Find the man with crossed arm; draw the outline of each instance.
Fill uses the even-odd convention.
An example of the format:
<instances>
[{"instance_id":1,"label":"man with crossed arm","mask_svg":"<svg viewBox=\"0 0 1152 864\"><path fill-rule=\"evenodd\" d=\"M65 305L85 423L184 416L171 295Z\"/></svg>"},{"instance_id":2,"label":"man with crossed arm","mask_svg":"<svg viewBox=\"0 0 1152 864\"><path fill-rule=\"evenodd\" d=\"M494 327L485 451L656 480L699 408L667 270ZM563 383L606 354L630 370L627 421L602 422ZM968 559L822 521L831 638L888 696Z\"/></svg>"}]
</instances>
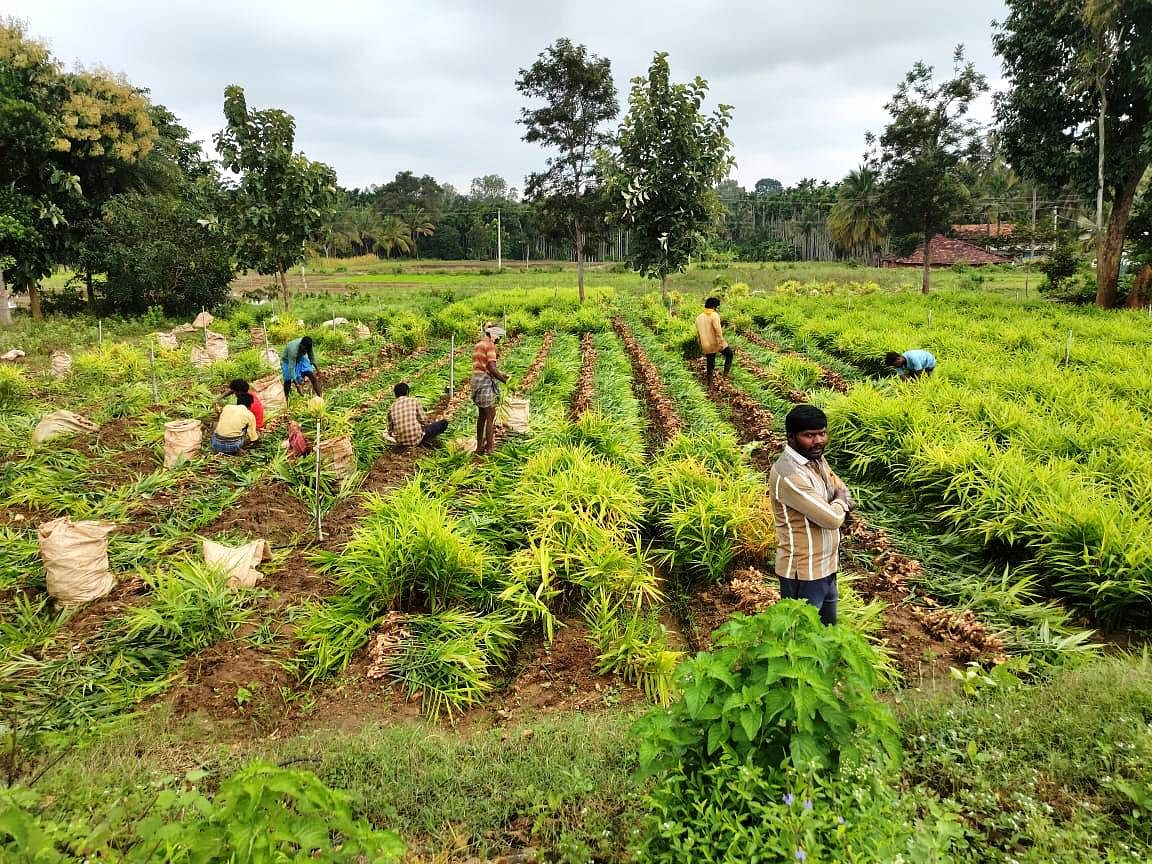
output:
<instances>
[{"instance_id":1,"label":"man with crossed arm","mask_svg":"<svg viewBox=\"0 0 1152 864\"><path fill-rule=\"evenodd\" d=\"M839 531L853 505L849 490L824 461L824 453L827 443L827 418L823 411L811 405L798 405L786 417L787 446L772 468L769 477L769 492L777 536L776 572L781 582L781 598L805 600L819 610L821 621L827 626L837 622L838 591L837 586Z\"/></svg>"}]
</instances>

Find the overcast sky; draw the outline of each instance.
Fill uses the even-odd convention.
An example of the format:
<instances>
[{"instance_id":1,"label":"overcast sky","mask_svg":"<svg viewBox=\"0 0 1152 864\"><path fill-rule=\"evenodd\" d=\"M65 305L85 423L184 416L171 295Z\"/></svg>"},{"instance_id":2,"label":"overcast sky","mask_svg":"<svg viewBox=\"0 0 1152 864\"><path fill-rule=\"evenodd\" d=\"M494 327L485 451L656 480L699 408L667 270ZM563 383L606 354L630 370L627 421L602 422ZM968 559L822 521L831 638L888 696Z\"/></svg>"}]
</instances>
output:
<instances>
[{"instance_id":1,"label":"overcast sky","mask_svg":"<svg viewBox=\"0 0 1152 864\"><path fill-rule=\"evenodd\" d=\"M519 140L523 129L515 123L523 103L513 84L519 73L553 40L563 35L610 59L624 112L631 78L645 72L654 51L668 51L674 81L701 75L710 83L711 103L733 104L734 177L750 188L760 177L774 177L788 185L803 177L836 180L859 163L866 130L880 131L886 117L882 107L905 72L919 59L948 71L953 47L961 42L995 89L1001 70L991 48L991 20L1004 18L1004 0L810 0L800 3L765 0L707 0L689 3L624 0L338 0L302 3L295 0L103 0L5 0L4 12L27 20L31 34L47 42L60 60L119 71L175 112L197 137L207 140L222 124L223 89L232 82L245 87L250 108L281 107L297 118L297 148L333 166L346 187L386 182L402 169L432 175L466 193L472 177L496 172L520 188L525 174L542 166L542 151ZM991 116L986 99L977 116Z\"/></svg>"}]
</instances>

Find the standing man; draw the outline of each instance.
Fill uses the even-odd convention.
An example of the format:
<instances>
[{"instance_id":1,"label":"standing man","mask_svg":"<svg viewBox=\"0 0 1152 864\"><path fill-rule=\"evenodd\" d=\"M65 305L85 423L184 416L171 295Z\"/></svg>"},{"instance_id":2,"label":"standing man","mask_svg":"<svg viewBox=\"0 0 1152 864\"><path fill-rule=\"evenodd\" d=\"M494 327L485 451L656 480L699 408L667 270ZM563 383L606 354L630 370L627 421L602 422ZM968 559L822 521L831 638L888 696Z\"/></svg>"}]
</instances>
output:
<instances>
[{"instance_id":1,"label":"standing man","mask_svg":"<svg viewBox=\"0 0 1152 864\"><path fill-rule=\"evenodd\" d=\"M780 579L782 598L805 600L819 610L821 621L826 625L836 624L838 593L837 584L839 531L854 503L847 488L824 461L824 454L827 443L827 418L823 411L811 405L798 405L786 417L787 446L772 468L769 477L769 490L777 540L775 571Z\"/></svg>"},{"instance_id":2,"label":"standing man","mask_svg":"<svg viewBox=\"0 0 1152 864\"><path fill-rule=\"evenodd\" d=\"M310 381L314 394L318 396L322 395L317 372L317 367L311 336L304 336L288 342L281 356L283 384L286 399L290 396L293 383L300 387L305 377Z\"/></svg>"},{"instance_id":3,"label":"standing man","mask_svg":"<svg viewBox=\"0 0 1152 864\"><path fill-rule=\"evenodd\" d=\"M898 368L900 378L907 380L915 379L922 375L931 376L936 366L936 359L929 351L921 349L913 349L902 353L888 352L885 357L886 365Z\"/></svg>"},{"instance_id":4,"label":"standing man","mask_svg":"<svg viewBox=\"0 0 1152 864\"><path fill-rule=\"evenodd\" d=\"M497 381L506 383L510 380L508 376L500 372L497 366L498 355L496 343L507 334L505 329L488 324L484 330L484 337L474 348L471 384L473 401L478 409L476 440L476 451L478 455L490 454L494 451L496 406L501 398Z\"/></svg>"},{"instance_id":5,"label":"standing man","mask_svg":"<svg viewBox=\"0 0 1152 864\"><path fill-rule=\"evenodd\" d=\"M427 446L448 428L448 421L443 419L431 422L427 418L419 400L409 395L410 389L406 382L399 382L394 387L395 400L388 412L388 432L398 445L408 447L418 445Z\"/></svg>"},{"instance_id":6,"label":"standing man","mask_svg":"<svg viewBox=\"0 0 1152 864\"><path fill-rule=\"evenodd\" d=\"M715 297L710 297L705 300L703 312L697 316L695 323L700 349L706 359L706 377L708 389L712 388L717 353L722 353L725 359L723 373L726 378L729 374L732 366L734 353L724 338L720 319L717 310L721 301Z\"/></svg>"}]
</instances>

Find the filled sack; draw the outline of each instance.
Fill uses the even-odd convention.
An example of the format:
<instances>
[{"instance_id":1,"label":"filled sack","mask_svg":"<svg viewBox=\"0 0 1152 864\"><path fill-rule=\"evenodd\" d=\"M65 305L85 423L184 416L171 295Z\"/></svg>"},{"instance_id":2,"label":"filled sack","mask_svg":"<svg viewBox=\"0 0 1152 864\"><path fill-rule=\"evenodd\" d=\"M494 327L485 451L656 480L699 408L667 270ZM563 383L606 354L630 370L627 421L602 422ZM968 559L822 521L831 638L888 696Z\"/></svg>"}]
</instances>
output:
<instances>
[{"instance_id":1,"label":"filled sack","mask_svg":"<svg viewBox=\"0 0 1152 864\"><path fill-rule=\"evenodd\" d=\"M72 358L70 354L61 350L57 350L52 353L50 359L50 369L52 377L57 378L61 378L65 376L70 372L72 365Z\"/></svg>"},{"instance_id":2,"label":"filled sack","mask_svg":"<svg viewBox=\"0 0 1152 864\"><path fill-rule=\"evenodd\" d=\"M345 479L355 473L357 467L350 436L342 436L322 441L319 448L322 466L337 476Z\"/></svg>"},{"instance_id":3,"label":"filled sack","mask_svg":"<svg viewBox=\"0 0 1152 864\"><path fill-rule=\"evenodd\" d=\"M41 524L38 531L40 553L45 567L48 594L66 604L85 603L107 595L115 584L107 553L107 535L116 529L114 524L96 521L73 521L66 516Z\"/></svg>"},{"instance_id":4,"label":"filled sack","mask_svg":"<svg viewBox=\"0 0 1152 864\"><path fill-rule=\"evenodd\" d=\"M530 430L530 400L526 398L507 397L499 404L496 414L496 423L508 427L513 433L527 434Z\"/></svg>"},{"instance_id":5,"label":"filled sack","mask_svg":"<svg viewBox=\"0 0 1152 864\"><path fill-rule=\"evenodd\" d=\"M203 439L203 429L202 422L197 419L187 419L167 422L164 427L164 468L171 468L198 455Z\"/></svg>"}]
</instances>

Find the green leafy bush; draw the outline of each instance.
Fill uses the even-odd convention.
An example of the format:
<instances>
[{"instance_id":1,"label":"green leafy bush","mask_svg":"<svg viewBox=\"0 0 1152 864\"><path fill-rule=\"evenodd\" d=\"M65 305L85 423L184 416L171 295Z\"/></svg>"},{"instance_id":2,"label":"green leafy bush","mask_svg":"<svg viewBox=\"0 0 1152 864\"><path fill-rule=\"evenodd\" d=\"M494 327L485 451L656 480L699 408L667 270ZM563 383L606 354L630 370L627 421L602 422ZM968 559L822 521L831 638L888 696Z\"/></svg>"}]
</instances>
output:
<instances>
[{"instance_id":1,"label":"green leafy bush","mask_svg":"<svg viewBox=\"0 0 1152 864\"><path fill-rule=\"evenodd\" d=\"M378 831L352 815L347 794L330 789L310 772L280 768L256 761L225 780L211 799L194 786L177 785L169 779L156 788L142 787L108 803L96 813L56 816L41 813L50 804L28 788L0 789L0 861L54 864L88 861L142 862L163 861L173 864L226 861L236 864L275 864L321 860L329 862L397 862L406 850L403 841L393 832ZM204 772L190 772L185 779L193 784L204 778Z\"/></svg>"},{"instance_id":2,"label":"green leafy bush","mask_svg":"<svg viewBox=\"0 0 1152 864\"><path fill-rule=\"evenodd\" d=\"M832 774L866 764L889 764L898 758L895 720L873 692L881 683L877 669L883 665L875 649L859 634L844 626L823 627L814 608L801 601L781 601L765 612L752 617L738 615L716 631L713 652L700 654L681 666L678 677L684 697L667 710L650 713L637 724L642 772L648 774L679 771L690 777L728 757L741 764L757 765L769 779L788 768Z\"/></svg>"},{"instance_id":3,"label":"green leafy bush","mask_svg":"<svg viewBox=\"0 0 1152 864\"><path fill-rule=\"evenodd\" d=\"M890 778L871 771L859 771L848 781L788 772L783 778L772 776L756 765L742 764L730 758L693 775L676 773L655 789L650 799L651 808L638 857L647 862L707 861L740 864L750 861L875 864L895 862L934 864L946 859L953 842L963 834L956 817L931 804L927 819L919 820L911 804L900 804Z\"/></svg>"},{"instance_id":4,"label":"green leafy bush","mask_svg":"<svg viewBox=\"0 0 1152 864\"><path fill-rule=\"evenodd\" d=\"M405 310L394 316L389 323L387 338L391 342L410 352L427 344L431 326L428 319L416 313Z\"/></svg>"},{"instance_id":5,"label":"green leafy bush","mask_svg":"<svg viewBox=\"0 0 1152 864\"><path fill-rule=\"evenodd\" d=\"M21 413L26 406L29 390L27 382L23 375L19 370L0 365L0 412L7 413Z\"/></svg>"}]
</instances>

